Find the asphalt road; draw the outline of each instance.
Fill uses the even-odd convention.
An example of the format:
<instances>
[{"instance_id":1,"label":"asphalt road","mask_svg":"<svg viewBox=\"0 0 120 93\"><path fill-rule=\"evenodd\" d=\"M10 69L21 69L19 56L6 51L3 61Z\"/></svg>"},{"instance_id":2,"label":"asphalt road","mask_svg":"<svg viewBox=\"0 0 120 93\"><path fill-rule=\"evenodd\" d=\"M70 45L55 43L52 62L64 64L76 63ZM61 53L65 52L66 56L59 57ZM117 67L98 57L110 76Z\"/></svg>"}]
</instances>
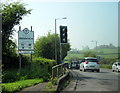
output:
<instances>
[{"instance_id":1,"label":"asphalt road","mask_svg":"<svg viewBox=\"0 0 120 93\"><path fill-rule=\"evenodd\" d=\"M107 91L105 92L110 91L118 91L120 86L117 86L120 84L118 84L120 81L120 77L119 79L120 73L114 72L110 71L112 70L105 69L101 69L101 71L99 72L86 71L86 72L81 71L77 70L72 70L71 71L70 70L71 74L72 79L70 83L63 91Z\"/></svg>"}]
</instances>

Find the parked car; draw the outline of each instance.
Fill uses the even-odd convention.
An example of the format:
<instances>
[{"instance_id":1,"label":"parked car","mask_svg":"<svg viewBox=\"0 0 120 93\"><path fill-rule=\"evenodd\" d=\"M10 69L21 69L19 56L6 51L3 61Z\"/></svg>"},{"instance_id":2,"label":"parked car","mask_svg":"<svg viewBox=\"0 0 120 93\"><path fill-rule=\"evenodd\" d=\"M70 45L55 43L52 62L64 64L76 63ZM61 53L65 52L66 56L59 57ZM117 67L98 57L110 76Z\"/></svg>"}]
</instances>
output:
<instances>
[{"instance_id":1,"label":"parked car","mask_svg":"<svg viewBox=\"0 0 120 93\"><path fill-rule=\"evenodd\" d=\"M83 59L81 64L80 65L80 72L82 70L83 71L90 70L100 72L100 66L98 61L97 58L87 57Z\"/></svg>"},{"instance_id":2,"label":"parked car","mask_svg":"<svg viewBox=\"0 0 120 93\"><path fill-rule=\"evenodd\" d=\"M113 73L115 71L120 72L120 62L117 62L113 63L112 68Z\"/></svg>"},{"instance_id":3,"label":"parked car","mask_svg":"<svg viewBox=\"0 0 120 93\"><path fill-rule=\"evenodd\" d=\"M79 68L79 62L77 61L72 61L70 64L70 68L80 69Z\"/></svg>"}]
</instances>

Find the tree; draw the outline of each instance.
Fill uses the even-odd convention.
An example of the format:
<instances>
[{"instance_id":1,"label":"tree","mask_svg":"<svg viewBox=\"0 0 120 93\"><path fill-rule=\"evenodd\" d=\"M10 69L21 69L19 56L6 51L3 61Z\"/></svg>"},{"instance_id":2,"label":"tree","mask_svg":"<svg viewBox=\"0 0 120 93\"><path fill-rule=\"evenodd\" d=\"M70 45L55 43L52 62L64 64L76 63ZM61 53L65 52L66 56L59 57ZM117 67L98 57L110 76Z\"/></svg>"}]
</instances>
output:
<instances>
[{"instance_id":1,"label":"tree","mask_svg":"<svg viewBox=\"0 0 120 93\"><path fill-rule=\"evenodd\" d=\"M34 48L35 46L35 51L34 55L38 57L41 57L51 59L55 59L55 34L51 34L49 32L47 36L38 37L35 43ZM62 59L64 59L67 55L67 51L71 50L70 49L70 44L69 43L67 44L63 44L62 47ZM57 47L57 62L60 62L60 40L58 34L56 35Z\"/></svg>"},{"instance_id":2,"label":"tree","mask_svg":"<svg viewBox=\"0 0 120 93\"><path fill-rule=\"evenodd\" d=\"M14 2L12 3L5 4L1 3L0 6L1 10L0 10L2 14L2 54L3 62L4 64L4 59L8 58L6 57L11 57L16 55L16 50L15 52L16 45L11 39L13 34L15 30L14 31L14 26L19 24L23 17L24 16L28 14L30 14L31 10L32 9L28 10L25 8L25 4L23 3L18 2Z\"/></svg>"}]
</instances>

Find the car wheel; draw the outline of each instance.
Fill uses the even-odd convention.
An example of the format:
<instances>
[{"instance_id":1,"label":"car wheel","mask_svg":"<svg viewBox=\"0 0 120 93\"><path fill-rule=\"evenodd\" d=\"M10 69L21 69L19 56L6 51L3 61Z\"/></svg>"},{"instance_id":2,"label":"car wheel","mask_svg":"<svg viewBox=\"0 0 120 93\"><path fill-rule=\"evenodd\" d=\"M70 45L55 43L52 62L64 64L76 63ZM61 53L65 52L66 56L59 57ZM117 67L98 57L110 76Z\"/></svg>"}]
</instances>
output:
<instances>
[{"instance_id":1,"label":"car wheel","mask_svg":"<svg viewBox=\"0 0 120 93\"><path fill-rule=\"evenodd\" d=\"M91 71L94 72L94 70Z\"/></svg>"},{"instance_id":2,"label":"car wheel","mask_svg":"<svg viewBox=\"0 0 120 93\"><path fill-rule=\"evenodd\" d=\"M115 71L113 70L112 70L113 72Z\"/></svg>"},{"instance_id":3,"label":"car wheel","mask_svg":"<svg viewBox=\"0 0 120 93\"><path fill-rule=\"evenodd\" d=\"M100 72L100 70L97 70L97 72Z\"/></svg>"},{"instance_id":4,"label":"car wheel","mask_svg":"<svg viewBox=\"0 0 120 93\"><path fill-rule=\"evenodd\" d=\"M87 70L83 69L84 72Z\"/></svg>"}]
</instances>

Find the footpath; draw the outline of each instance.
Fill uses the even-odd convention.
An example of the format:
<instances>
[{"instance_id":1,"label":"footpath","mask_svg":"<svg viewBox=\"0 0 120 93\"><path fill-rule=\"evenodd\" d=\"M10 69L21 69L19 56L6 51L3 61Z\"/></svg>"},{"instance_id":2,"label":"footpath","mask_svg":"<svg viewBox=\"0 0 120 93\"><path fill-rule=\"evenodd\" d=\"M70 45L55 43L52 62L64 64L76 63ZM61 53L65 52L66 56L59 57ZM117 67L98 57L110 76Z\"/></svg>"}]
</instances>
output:
<instances>
[{"instance_id":1,"label":"footpath","mask_svg":"<svg viewBox=\"0 0 120 93\"><path fill-rule=\"evenodd\" d=\"M36 85L29 87L25 88L22 90L18 92L15 93L45 93L46 90L45 90L47 82L42 82L44 83L40 83Z\"/></svg>"}]
</instances>

